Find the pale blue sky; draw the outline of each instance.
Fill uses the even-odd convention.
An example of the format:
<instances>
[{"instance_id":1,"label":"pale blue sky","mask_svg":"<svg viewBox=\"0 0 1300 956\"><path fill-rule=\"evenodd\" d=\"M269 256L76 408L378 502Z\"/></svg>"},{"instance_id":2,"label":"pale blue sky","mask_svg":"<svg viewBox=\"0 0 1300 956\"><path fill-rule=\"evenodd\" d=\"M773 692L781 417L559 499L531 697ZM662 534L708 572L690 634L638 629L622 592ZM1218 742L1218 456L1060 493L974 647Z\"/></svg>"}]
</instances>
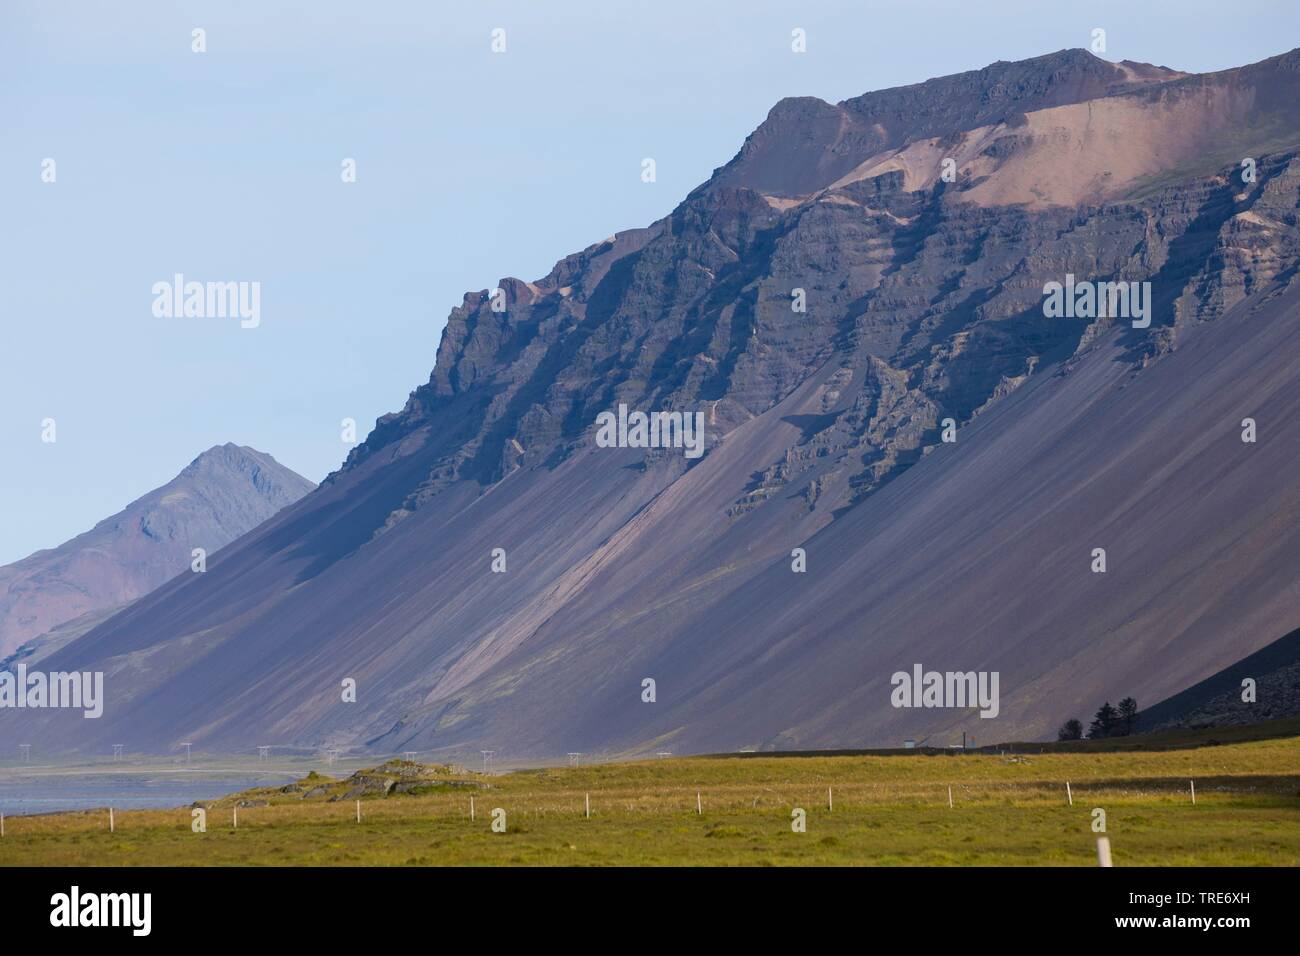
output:
<instances>
[{"instance_id":1,"label":"pale blue sky","mask_svg":"<svg viewBox=\"0 0 1300 956\"><path fill-rule=\"evenodd\" d=\"M1087 43L1094 26L1107 29L1107 59L1136 59L1197 72L1254 62L1300 44L1300 6L1289 0L1262 2L851 2L500 0L116 3L4 0L0 5L0 282L0 564L58 544L167 480L206 447L228 441L252 445L316 481L342 462L339 420L354 417L362 434L429 377L445 316L467 290L493 287L501 276L541 277L557 259L619 230L658 219L732 154L778 98L811 94L829 100ZM154 318L150 286L179 272L196 279L260 281L262 326L244 331L235 320ZM358 160L358 184L339 181L344 156ZM793 27L807 30L808 53L789 51ZM489 52L494 27L507 30L507 54ZM41 443L40 422L57 419L58 443ZM207 53L189 50L195 26L207 29ZM640 162L656 159L658 182L641 183ZM40 163L56 159L57 183L40 183Z\"/></svg>"}]
</instances>

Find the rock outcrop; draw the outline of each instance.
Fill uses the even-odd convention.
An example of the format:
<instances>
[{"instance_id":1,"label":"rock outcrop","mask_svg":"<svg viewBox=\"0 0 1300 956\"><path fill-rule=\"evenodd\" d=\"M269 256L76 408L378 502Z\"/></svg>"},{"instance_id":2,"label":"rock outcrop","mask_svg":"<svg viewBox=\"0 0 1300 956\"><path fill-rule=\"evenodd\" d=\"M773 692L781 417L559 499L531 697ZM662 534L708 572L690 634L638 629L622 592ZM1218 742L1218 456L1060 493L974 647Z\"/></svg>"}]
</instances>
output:
<instances>
[{"instance_id":1,"label":"rock outcrop","mask_svg":"<svg viewBox=\"0 0 1300 956\"><path fill-rule=\"evenodd\" d=\"M1203 77L1069 51L832 104L804 99L781 102L735 158L658 223L611 237L560 261L547 276L470 293L450 314L431 376L314 492L241 541L201 580L176 580L48 658L48 666L104 668L117 694L90 731L57 714L30 717L47 750L123 741L146 751L186 738L212 751L260 742L467 754L488 747L514 759L555 759L570 751L616 753L870 746L964 731L981 741L1043 735L1121 686L1141 700L1161 700L1300 626L1300 596L1287 572L1300 562L1294 449L1300 446L1300 221L1300 52ZM891 707L890 675L918 663L941 670L1000 672L1001 712ZM597 448L596 417L617 407L703 415L707 454L693 461L674 448ZM1067 278L1152 283L1150 327L1111 317L1047 318L1043 285ZM1258 442L1239 439L1246 417L1259 420ZM1105 574L1089 570L1095 548L1109 553ZM345 679L357 682L356 703L339 700Z\"/></svg>"}]
</instances>

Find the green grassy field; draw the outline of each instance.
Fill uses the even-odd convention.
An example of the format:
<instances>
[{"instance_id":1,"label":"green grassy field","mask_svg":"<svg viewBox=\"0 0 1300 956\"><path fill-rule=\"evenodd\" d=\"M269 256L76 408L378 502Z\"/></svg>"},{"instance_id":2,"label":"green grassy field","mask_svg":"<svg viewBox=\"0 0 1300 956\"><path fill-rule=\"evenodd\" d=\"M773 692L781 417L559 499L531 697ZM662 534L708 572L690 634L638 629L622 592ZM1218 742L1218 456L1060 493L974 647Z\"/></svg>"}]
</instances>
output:
<instances>
[{"instance_id":1,"label":"green grassy field","mask_svg":"<svg viewBox=\"0 0 1300 956\"><path fill-rule=\"evenodd\" d=\"M1096 865L1092 809L1104 808L1115 865L1295 865L1300 862L1300 737L1176 750L1067 752L1023 755L769 756L683 758L485 775L393 762L369 780L398 779L415 792L361 798L362 822L356 822L355 781L315 778L304 787L325 789L309 797L272 788L250 791L207 804L207 833L192 833L190 809L115 812L115 832L109 833L107 810L8 819L0 848L2 865ZM806 810L806 833L792 832L792 809ZM491 812L505 810L506 832L491 831ZM1074 805L1067 804L1065 781L1071 781Z\"/></svg>"}]
</instances>

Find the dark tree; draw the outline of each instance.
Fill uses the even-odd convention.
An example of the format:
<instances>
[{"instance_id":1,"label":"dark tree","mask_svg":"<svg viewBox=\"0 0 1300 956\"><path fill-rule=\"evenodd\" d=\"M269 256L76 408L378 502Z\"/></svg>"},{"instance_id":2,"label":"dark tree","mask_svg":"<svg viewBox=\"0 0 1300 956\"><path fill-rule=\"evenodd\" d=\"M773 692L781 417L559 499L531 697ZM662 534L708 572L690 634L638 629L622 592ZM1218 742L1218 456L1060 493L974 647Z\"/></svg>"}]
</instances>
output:
<instances>
[{"instance_id":1,"label":"dark tree","mask_svg":"<svg viewBox=\"0 0 1300 956\"><path fill-rule=\"evenodd\" d=\"M1118 735L1128 735L1133 733L1136 729L1138 713L1138 706L1136 700L1130 696L1120 700L1118 707L1118 725L1115 732Z\"/></svg>"},{"instance_id":2,"label":"dark tree","mask_svg":"<svg viewBox=\"0 0 1300 956\"><path fill-rule=\"evenodd\" d=\"M1118 720L1118 711L1107 701L1098 709L1087 734L1090 739L1100 739L1114 735Z\"/></svg>"},{"instance_id":3,"label":"dark tree","mask_svg":"<svg viewBox=\"0 0 1300 956\"><path fill-rule=\"evenodd\" d=\"M1058 731L1058 741L1080 740L1083 735L1083 727L1081 722L1077 719L1071 718L1064 723Z\"/></svg>"}]
</instances>

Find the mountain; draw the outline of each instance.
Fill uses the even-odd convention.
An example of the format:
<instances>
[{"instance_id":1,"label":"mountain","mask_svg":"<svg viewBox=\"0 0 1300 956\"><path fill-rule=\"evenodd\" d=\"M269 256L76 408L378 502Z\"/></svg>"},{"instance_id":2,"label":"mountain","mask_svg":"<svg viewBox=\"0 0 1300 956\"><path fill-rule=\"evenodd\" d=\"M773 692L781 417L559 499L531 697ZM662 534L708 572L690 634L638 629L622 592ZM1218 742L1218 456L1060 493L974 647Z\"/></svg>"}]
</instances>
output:
<instances>
[{"instance_id":1,"label":"mountain","mask_svg":"<svg viewBox=\"0 0 1300 956\"><path fill-rule=\"evenodd\" d=\"M20 643L7 657L0 659L0 672L7 671L13 672L16 665L21 662L30 669L35 668L39 662L103 622L132 602L128 600L106 605L59 624L43 634Z\"/></svg>"},{"instance_id":2,"label":"mountain","mask_svg":"<svg viewBox=\"0 0 1300 956\"><path fill-rule=\"evenodd\" d=\"M450 314L430 378L312 493L227 549L204 575L180 576L46 658L44 666L105 671L105 717L24 712L24 733L46 749L102 750L110 741L162 753L184 738L215 752L263 745L464 753L493 748L502 760L551 760L569 751L614 754L897 745L904 737L993 740L1043 736L1106 699L1162 700L1300 627L1300 484L1293 458L1300 441L1300 114L1300 50L1223 73L1196 75L1067 51L831 104L808 98L780 102L733 159L656 224L620 233L561 260L547 276L471 293ZM999 712L892 706L891 674L924 668L999 673ZM1044 290L1070 280L1150 282L1150 327L1111 317L1047 317ZM673 448L602 447L600 420L620 408L701 416L704 456ZM1242 441L1244 418L1256 420L1257 441Z\"/></svg>"},{"instance_id":3,"label":"mountain","mask_svg":"<svg viewBox=\"0 0 1300 956\"><path fill-rule=\"evenodd\" d=\"M1143 708L1139 716L1138 729L1143 732L1180 728L1216 727L1279 720L1300 714L1300 628L1195 685L1149 708ZM1254 682L1252 700L1245 683L1248 679Z\"/></svg>"},{"instance_id":4,"label":"mountain","mask_svg":"<svg viewBox=\"0 0 1300 956\"><path fill-rule=\"evenodd\" d=\"M125 605L179 574L190 571L193 548L201 548L211 554L310 492L316 486L260 451L228 443L205 451L169 482L143 496L90 530L55 548L41 551L0 569L0 660L26 643L84 617L87 624L104 619L105 612Z\"/></svg>"}]
</instances>

